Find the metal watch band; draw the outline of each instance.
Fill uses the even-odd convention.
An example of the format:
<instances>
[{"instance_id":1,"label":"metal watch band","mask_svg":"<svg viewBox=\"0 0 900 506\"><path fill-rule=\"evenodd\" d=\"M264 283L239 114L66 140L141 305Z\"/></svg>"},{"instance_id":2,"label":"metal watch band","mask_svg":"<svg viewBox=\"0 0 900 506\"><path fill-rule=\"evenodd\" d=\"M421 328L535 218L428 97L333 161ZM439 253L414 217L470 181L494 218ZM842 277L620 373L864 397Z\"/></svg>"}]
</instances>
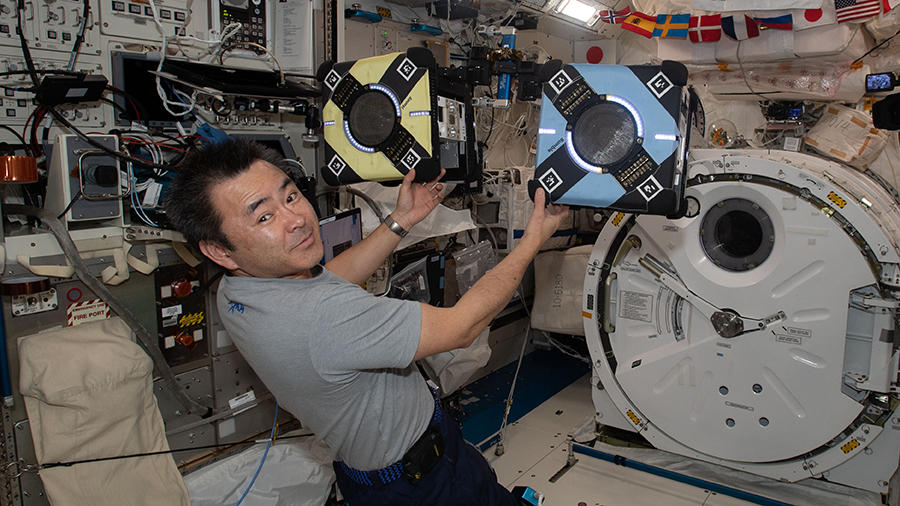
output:
<instances>
[{"instance_id":1,"label":"metal watch band","mask_svg":"<svg viewBox=\"0 0 900 506\"><path fill-rule=\"evenodd\" d=\"M388 228L402 238L405 237L409 233L404 228L395 221L393 219L391 215L387 215L384 220L383 223L388 226Z\"/></svg>"}]
</instances>

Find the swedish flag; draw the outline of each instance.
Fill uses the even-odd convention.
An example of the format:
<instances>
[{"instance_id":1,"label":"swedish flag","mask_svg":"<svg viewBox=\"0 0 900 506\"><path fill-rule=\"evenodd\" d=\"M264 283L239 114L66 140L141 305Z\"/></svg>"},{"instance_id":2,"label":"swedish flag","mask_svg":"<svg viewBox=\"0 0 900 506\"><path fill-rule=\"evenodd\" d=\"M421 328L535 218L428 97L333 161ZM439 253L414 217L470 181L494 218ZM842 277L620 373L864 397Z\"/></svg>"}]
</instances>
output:
<instances>
[{"instance_id":1,"label":"swedish flag","mask_svg":"<svg viewBox=\"0 0 900 506\"><path fill-rule=\"evenodd\" d=\"M690 18L690 14L679 14L675 15L658 15L656 21L656 26L652 35L653 37L672 38L680 38L682 39L687 38Z\"/></svg>"}]
</instances>

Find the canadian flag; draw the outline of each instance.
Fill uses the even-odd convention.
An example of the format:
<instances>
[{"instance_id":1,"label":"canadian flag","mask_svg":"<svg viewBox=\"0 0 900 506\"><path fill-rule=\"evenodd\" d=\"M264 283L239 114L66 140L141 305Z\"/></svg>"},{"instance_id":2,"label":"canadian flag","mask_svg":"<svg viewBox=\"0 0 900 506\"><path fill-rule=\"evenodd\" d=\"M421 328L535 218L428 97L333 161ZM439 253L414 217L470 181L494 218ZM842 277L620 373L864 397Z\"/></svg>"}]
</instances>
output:
<instances>
[{"instance_id":1,"label":"canadian flag","mask_svg":"<svg viewBox=\"0 0 900 506\"><path fill-rule=\"evenodd\" d=\"M836 24L836 20L835 7L834 3L826 2L821 8L815 9L794 9L792 12L794 30L802 30L815 27L832 25Z\"/></svg>"},{"instance_id":2,"label":"canadian flag","mask_svg":"<svg viewBox=\"0 0 900 506\"><path fill-rule=\"evenodd\" d=\"M720 40L722 30L721 19L721 15L717 14L715 15L703 15L698 17L692 16L689 21L689 27L688 34L691 42L716 42Z\"/></svg>"}]
</instances>

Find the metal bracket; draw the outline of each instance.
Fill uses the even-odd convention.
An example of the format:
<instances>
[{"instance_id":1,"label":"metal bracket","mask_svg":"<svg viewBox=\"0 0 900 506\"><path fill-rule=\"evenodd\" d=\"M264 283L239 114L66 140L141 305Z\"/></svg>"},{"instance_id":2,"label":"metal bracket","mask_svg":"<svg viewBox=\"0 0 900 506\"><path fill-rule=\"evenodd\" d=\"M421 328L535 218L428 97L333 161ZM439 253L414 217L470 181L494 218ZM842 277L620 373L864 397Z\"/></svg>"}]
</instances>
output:
<instances>
[{"instance_id":1,"label":"metal bracket","mask_svg":"<svg viewBox=\"0 0 900 506\"><path fill-rule=\"evenodd\" d=\"M14 479L18 478L23 474L27 472L35 473L39 473L42 466L35 464L28 464L23 458L18 460L9 462L4 468L4 475L9 479Z\"/></svg>"},{"instance_id":2,"label":"metal bracket","mask_svg":"<svg viewBox=\"0 0 900 506\"><path fill-rule=\"evenodd\" d=\"M566 463L563 468L556 472L548 481L552 483L555 483L577 463L579 459L575 458L572 438L567 439L568 451L568 455Z\"/></svg>"}]
</instances>

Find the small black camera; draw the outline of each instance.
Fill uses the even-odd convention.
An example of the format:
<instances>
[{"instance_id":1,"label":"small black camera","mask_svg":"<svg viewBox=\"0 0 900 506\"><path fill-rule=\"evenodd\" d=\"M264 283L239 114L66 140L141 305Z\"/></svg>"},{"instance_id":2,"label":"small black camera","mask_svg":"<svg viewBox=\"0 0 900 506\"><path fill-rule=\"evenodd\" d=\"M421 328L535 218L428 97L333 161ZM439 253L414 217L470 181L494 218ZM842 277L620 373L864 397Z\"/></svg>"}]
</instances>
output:
<instances>
[{"instance_id":1,"label":"small black camera","mask_svg":"<svg viewBox=\"0 0 900 506\"><path fill-rule=\"evenodd\" d=\"M872 115L874 127L879 129L892 130L900 130L900 93L890 95L879 101L874 103L872 107Z\"/></svg>"},{"instance_id":2,"label":"small black camera","mask_svg":"<svg viewBox=\"0 0 900 506\"><path fill-rule=\"evenodd\" d=\"M887 73L867 74L866 79L866 92L872 92L891 91L894 89L896 82L896 76L891 72L885 72Z\"/></svg>"}]
</instances>

